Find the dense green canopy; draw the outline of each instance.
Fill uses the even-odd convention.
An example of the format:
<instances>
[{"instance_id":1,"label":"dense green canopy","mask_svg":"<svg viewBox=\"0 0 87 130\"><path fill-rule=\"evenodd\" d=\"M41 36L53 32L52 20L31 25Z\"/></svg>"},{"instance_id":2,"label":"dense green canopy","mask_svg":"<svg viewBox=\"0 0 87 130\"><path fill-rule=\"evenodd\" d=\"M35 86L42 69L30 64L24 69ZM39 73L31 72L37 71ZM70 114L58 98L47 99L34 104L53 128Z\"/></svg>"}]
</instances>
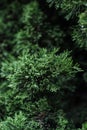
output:
<instances>
[{"instance_id":1,"label":"dense green canopy","mask_svg":"<svg viewBox=\"0 0 87 130\"><path fill-rule=\"evenodd\" d=\"M87 130L87 57L86 59L87 53L87 0L37 0L31 0L33 1L25 0L14 0L16 1L8 0L1 0L0 3L0 61L1 59L0 66L0 130Z\"/></svg>"}]
</instances>

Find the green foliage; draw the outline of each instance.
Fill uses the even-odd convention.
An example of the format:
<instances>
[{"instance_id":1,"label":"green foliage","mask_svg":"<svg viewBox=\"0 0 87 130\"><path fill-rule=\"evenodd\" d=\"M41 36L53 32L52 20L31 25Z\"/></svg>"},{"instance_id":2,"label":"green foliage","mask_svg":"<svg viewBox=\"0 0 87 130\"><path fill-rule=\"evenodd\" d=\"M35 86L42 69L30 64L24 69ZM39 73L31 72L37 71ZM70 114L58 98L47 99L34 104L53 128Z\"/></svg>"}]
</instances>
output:
<instances>
[{"instance_id":1,"label":"green foliage","mask_svg":"<svg viewBox=\"0 0 87 130\"><path fill-rule=\"evenodd\" d=\"M23 25L22 29L21 27L19 32L15 34L15 38L14 43L15 43L14 52L18 53L20 53L21 50L23 50L23 48L28 48L30 47L30 43L37 44L39 44L39 46L48 48L50 49L56 47L54 46L58 46L58 47L63 44L63 40L64 36L65 36L63 32L60 28L61 27L54 25L56 26L52 26L49 22L46 22L46 20L47 16L40 10L39 5L35 0L34 2L30 2L28 5L24 5L22 15L20 19L22 25ZM18 49L18 52L17 51Z\"/></svg>"},{"instance_id":2,"label":"green foliage","mask_svg":"<svg viewBox=\"0 0 87 130\"><path fill-rule=\"evenodd\" d=\"M77 0L70 0L72 1L68 0L61 0L63 1L57 0L47 0L47 2L48 2L50 6L55 5L56 9L61 9L61 12L66 16L64 17L68 20L74 16L79 14L81 10L81 8L86 8L87 6L87 1L85 0L84 1L80 0L76 1Z\"/></svg>"},{"instance_id":3,"label":"green foliage","mask_svg":"<svg viewBox=\"0 0 87 130\"><path fill-rule=\"evenodd\" d=\"M24 130L43 130L42 125L41 123L33 120L31 120L28 125Z\"/></svg>"},{"instance_id":4,"label":"green foliage","mask_svg":"<svg viewBox=\"0 0 87 130\"><path fill-rule=\"evenodd\" d=\"M81 48L87 49L87 39L86 41L87 37L85 32L82 32L84 31L80 28L79 30L79 27L76 27L73 32L72 35L73 41L75 41L76 45L77 46Z\"/></svg>"},{"instance_id":5,"label":"green foliage","mask_svg":"<svg viewBox=\"0 0 87 130\"><path fill-rule=\"evenodd\" d=\"M25 128L26 121L26 117L24 116L22 112L18 113L20 114L15 114L14 118L9 117L8 116L6 120L1 122L0 125L0 129L3 130L16 130L14 129L19 130L21 130Z\"/></svg>"},{"instance_id":6,"label":"green foliage","mask_svg":"<svg viewBox=\"0 0 87 130\"><path fill-rule=\"evenodd\" d=\"M7 117L7 119L6 120L1 122L0 125L0 129L3 130L37 130L35 129L40 130L42 130L40 124L37 122L32 120L27 122L27 119L22 112L18 112L20 113L18 115L17 112L13 118L11 117Z\"/></svg>"},{"instance_id":7,"label":"green foliage","mask_svg":"<svg viewBox=\"0 0 87 130\"><path fill-rule=\"evenodd\" d=\"M48 23L46 23L45 27L44 25L44 30L43 31L45 32L42 33L41 44L43 46L51 49L57 46L58 47L62 46L63 45L63 41L65 36L64 32L61 30L59 26L52 26Z\"/></svg>"},{"instance_id":8,"label":"green foliage","mask_svg":"<svg viewBox=\"0 0 87 130\"><path fill-rule=\"evenodd\" d=\"M86 41L87 37L87 1L77 0L79 1L73 0L61 0L63 1L55 0L47 0L47 2L48 2L50 6L55 5L56 9L58 9L59 12L63 14L61 15L64 15L67 20L73 19L74 21L78 20L78 22L76 26L72 26L73 30L73 32L71 32L72 39L75 43L77 47L84 48L86 51L87 47L87 39ZM78 19L79 17L79 21Z\"/></svg>"},{"instance_id":9,"label":"green foliage","mask_svg":"<svg viewBox=\"0 0 87 130\"><path fill-rule=\"evenodd\" d=\"M34 50L29 49L25 51L23 51L23 54L17 59L19 60L15 60L12 62L7 61L2 64L1 73L2 78L4 78L6 79L8 84L6 88L6 85L5 88L7 91L3 92L3 96L5 93L5 100L6 110L9 115L13 115L14 111L24 110L22 111L27 112L28 112L28 114L29 118L34 116L36 115L37 117L39 113L45 112L50 114L49 111L53 109L52 106L52 104L50 104L51 100L48 95L48 91L50 93L60 93L65 89L70 90L68 91L73 91L74 87L67 87L68 83L68 82L72 81L78 71L81 71L76 63L76 65L73 65L73 63L72 58L68 55L70 55L68 51L66 51L57 55L58 50L55 49L51 52L47 51L47 49L41 49L37 46L38 47L35 46ZM51 119L54 120L55 123L55 119ZM59 98L62 98L62 94L61 97ZM8 67L9 65L9 69Z\"/></svg>"},{"instance_id":10,"label":"green foliage","mask_svg":"<svg viewBox=\"0 0 87 130\"><path fill-rule=\"evenodd\" d=\"M37 50L36 51L37 53L33 53L33 55L29 54L31 53L27 51L24 51L22 56L16 61L15 61L10 64L6 64L9 65L9 71L8 68L6 71L6 67L7 68L5 62L2 66L2 73L1 71L2 76L6 75L8 77L6 77L9 82L9 88L10 86L13 90L13 91L18 87L22 87L22 86L28 89L28 91L31 91L33 88L33 92L48 90L54 92L61 89L61 88L65 88L68 86L66 85L62 86L63 83L66 84L66 82L73 78L74 74L80 70L77 65L73 66L73 63L71 57L69 57L69 53L67 51L57 56L55 53L58 52L55 50L50 53L45 49L38 49L38 53ZM72 88L67 88L70 89L72 90ZM62 79L62 83L61 81ZM55 86L54 84L55 82Z\"/></svg>"},{"instance_id":11,"label":"green foliage","mask_svg":"<svg viewBox=\"0 0 87 130\"><path fill-rule=\"evenodd\" d=\"M57 0L53 0L39 1L35 0L31 1L25 0L14 1L10 0L1 0L0 3L0 66L0 130L86 130L86 123L84 123L87 119L87 104L86 106L87 98L87 57L86 59L87 51L87 1L77 0L63 0L61 1Z\"/></svg>"},{"instance_id":12,"label":"green foliage","mask_svg":"<svg viewBox=\"0 0 87 130\"><path fill-rule=\"evenodd\" d=\"M25 6L24 7L22 16L21 20L24 25L24 32L26 36L30 42L37 43L41 36L41 32L40 31L43 24L44 19L44 15L39 8L39 6L37 2L35 1L36 2L32 2Z\"/></svg>"},{"instance_id":13,"label":"green foliage","mask_svg":"<svg viewBox=\"0 0 87 130\"><path fill-rule=\"evenodd\" d=\"M76 42L77 46L81 47L82 48L87 49L87 39L86 41L87 37L87 12L86 11L82 13L79 15L79 26L78 26L74 29L73 33L72 37L73 35L73 40Z\"/></svg>"},{"instance_id":14,"label":"green foliage","mask_svg":"<svg viewBox=\"0 0 87 130\"><path fill-rule=\"evenodd\" d=\"M86 11L82 13L81 13L79 17L79 22L82 27L83 25L84 31L87 31L85 29L87 29L87 11Z\"/></svg>"},{"instance_id":15,"label":"green foliage","mask_svg":"<svg viewBox=\"0 0 87 130\"><path fill-rule=\"evenodd\" d=\"M0 122L0 129L3 130L16 130L14 129L19 130L44 130L43 126L43 122L41 122L41 120L36 121L34 120L27 121L27 119L22 112L19 112L19 114L16 113L13 118L11 117L6 117L8 118L4 121ZM67 127L68 123L68 122L65 117L64 113L60 110L60 112L59 110L55 119L56 120L56 124L58 124L58 128L57 126L56 130L66 130L64 129L70 130L70 127ZM52 130L54 130L50 128L48 124L47 129ZM46 123L45 125L47 125Z\"/></svg>"},{"instance_id":16,"label":"green foliage","mask_svg":"<svg viewBox=\"0 0 87 130\"><path fill-rule=\"evenodd\" d=\"M83 123L82 128L82 130L87 130L87 123L85 123L87 122Z\"/></svg>"},{"instance_id":17,"label":"green foliage","mask_svg":"<svg viewBox=\"0 0 87 130\"><path fill-rule=\"evenodd\" d=\"M21 14L21 10L20 3L16 1L14 2L12 4L12 2L8 4L10 5L6 6L1 10L0 11L0 38L1 36L0 43L0 59L2 60L8 57L9 55L9 51L11 55L14 44L14 40L13 42L14 38L14 34L19 30L19 18Z\"/></svg>"}]
</instances>

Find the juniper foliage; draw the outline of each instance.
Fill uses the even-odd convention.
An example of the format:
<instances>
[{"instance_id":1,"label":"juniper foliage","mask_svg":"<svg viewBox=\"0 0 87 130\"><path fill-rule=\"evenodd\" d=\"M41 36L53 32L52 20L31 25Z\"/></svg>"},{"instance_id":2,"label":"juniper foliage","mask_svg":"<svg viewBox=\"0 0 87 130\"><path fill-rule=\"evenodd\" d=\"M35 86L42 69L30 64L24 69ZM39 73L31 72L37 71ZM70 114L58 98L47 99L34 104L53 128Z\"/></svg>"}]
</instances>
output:
<instances>
[{"instance_id":1,"label":"juniper foliage","mask_svg":"<svg viewBox=\"0 0 87 130\"><path fill-rule=\"evenodd\" d=\"M41 1L35 0L31 1L25 0L14 1L10 0L1 0L0 3L1 8L0 9L0 60L1 58L0 67L0 129L3 130L87 130L87 124L86 122L87 118L87 96L86 98L87 90L87 61L86 57L87 51L87 4L86 0L82 1L83 0L73 0L69 1L65 0L60 1L58 0L51 0Z\"/></svg>"}]
</instances>

